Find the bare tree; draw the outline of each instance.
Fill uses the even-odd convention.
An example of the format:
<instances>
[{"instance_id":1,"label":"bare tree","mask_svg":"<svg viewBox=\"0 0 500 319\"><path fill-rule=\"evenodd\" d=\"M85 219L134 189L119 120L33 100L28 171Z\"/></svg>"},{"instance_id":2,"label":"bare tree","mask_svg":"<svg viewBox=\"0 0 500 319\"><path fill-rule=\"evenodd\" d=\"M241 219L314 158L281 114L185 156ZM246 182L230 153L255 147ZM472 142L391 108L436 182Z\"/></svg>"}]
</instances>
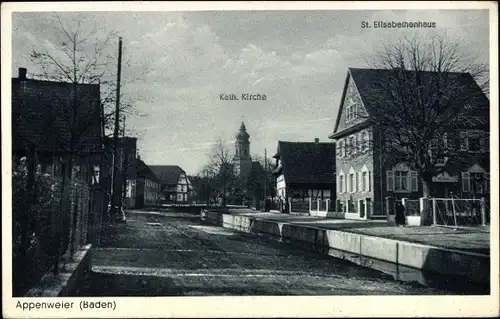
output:
<instances>
[{"instance_id":1,"label":"bare tree","mask_svg":"<svg viewBox=\"0 0 500 319\"><path fill-rule=\"evenodd\" d=\"M377 131L379 138L372 141L373 148L384 161L398 161L408 163L417 171L423 182L424 197L430 194L432 185L432 178L452 165L465 159L466 154L460 151L459 130L474 127L488 131L488 121L489 103L485 95L488 90L488 65L479 62L476 56L468 54L459 42L454 42L442 35L424 39L417 37L409 38L405 37L395 44L384 45L369 64L380 71L380 76L371 84L370 109L368 113L357 114L362 117L366 117ZM443 165L436 165L444 159L447 159Z\"/></svg>"},{"instance_id":2,"label":"bare tree","mask_svg":"<svg viewBox=\"0 0 500 319\"><path fill-rule=\"evenodd\" d=\"M248 183L248 187L253 193L257 200L265 198L270 197L274 198L276 191L276 184L275 179L272 173L273 162L271 158L264 159L264 156L258 155L252 156L254 162L258 162L260 166L258 169L253 170Z\"/></svg>"},{"instance_id":3,"label":"bare tree","mask_svg":"<svg viewBox=\"0 0 500 319\"><path fill-rule=\"evenodd\" d=\"M36 79L49 80L68 83L67 90L60 90L59 94L61 101L52 101L53 107L48 108L48 120L45 124L47 132L53 130L53 137L57 140L58 150L64 154L62 181L61 186L62 199L61 204L61 212L69 211L68 192L68 180L73 177L75 160L77 162L81 152L94 152L100 150L96 149L89 150L84 138L92 130L98 127L105 128L105 122L96 123L96 118L103 118L103 105L114 99L112 91L113 85L111 66L115 57L110 53L113 48L111 42L114 38L114 32L103 34L97 32L97 28L85 32L81 21L77 20L74 28L68 28L57 15L57 30L58 41L45 50L32 49L31 60L38 68L33 74ZM64 230L64 212L54 230L61 237ZM56 134L61 125L66 128L68 134ZM88 114L90 110L96 110L102 114ZM99 86L98 90L90 89L91 85ZM93 104L90 109L88 104ZM103 87L108 89L102 91Z\"/></svg>"},{"instance_id":4,"label":"bare tree","mask_svg":"<svg viewBox=\"0 0 500 319\"><path fill-rule=\"evenodd\" d=\"M211 153L208 155L209 161L204 170L204 174L212 179L212 185L219 193L222 198L222 206L225 207L227 194L229 189L237 180L234 170L234 166L233 157L223 140L219 138L212 149Z\"/></svg>"},{"instance_id":5,"label":"bare tree","mask_svg":"<svg viewBox=\"0 0 500 319\"><path fill-rule=\"evenodd\" d=\"M214 189L212 185L214 181L214 176L212 176L212 171L210 165L206 165L195 175L189 177L191 182L193 194L195 199L198 200L205 201L208 208L210 205L210 200L213 194Z\"/></svg>"}]
</instances>

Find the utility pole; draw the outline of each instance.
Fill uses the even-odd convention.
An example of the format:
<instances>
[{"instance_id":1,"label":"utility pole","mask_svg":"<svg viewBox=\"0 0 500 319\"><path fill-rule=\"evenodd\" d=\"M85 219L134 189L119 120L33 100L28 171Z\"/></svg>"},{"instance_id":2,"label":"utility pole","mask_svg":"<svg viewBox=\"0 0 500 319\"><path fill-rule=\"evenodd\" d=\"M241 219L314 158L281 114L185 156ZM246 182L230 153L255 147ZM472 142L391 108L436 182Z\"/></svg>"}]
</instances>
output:
<instances>
[{"instance_id":1,"label":"utility pole","mask_svg":"<svg viewBox=\"0 0 500 319\"><path fill-rule=\"evenodd\" d=\"M267 197L267 149L265 149L265 154L264 158L265 164L264 184L264 211L268 212Z\"/></svg>"},{"instance_id":2,"label":"utility pole","mask_svg":"<svg viewBox=\"0 0 500 319\"><path fill-rule=\"evenodd\" d=\"M115 124L113 137L114 141L113 158L113 167L112 184L113 188L112 193L112 205L111 210L113 217L117 217L121 209L121 205L120 194L118 187L117 171L118 153L118 146L119 124L120 114L119 116L120 98L120 91L121 69L122 47L122 38L119 36L118 60L117 73L116 95L115 118ZM118 212L115 208L118 203Z\"/></svg>"},{"instance_id":3,"label":"utility pole","mask_svg":"<svg viewBox=\"0 0 500 319\"><path fill-rule=\"evenodd\" d=\"M124 145L122 145L123 158L122 163L122 175L123 177L122 192L121 196L122 200L120 203L124 200L126 199L127 191L127 174L129 163L128 164L129 152L128 145L128 140L125 139L126 125L126 117L124 114L123 119L123 130L122 135L124 143Z\"/></svg>"}]
</instances>

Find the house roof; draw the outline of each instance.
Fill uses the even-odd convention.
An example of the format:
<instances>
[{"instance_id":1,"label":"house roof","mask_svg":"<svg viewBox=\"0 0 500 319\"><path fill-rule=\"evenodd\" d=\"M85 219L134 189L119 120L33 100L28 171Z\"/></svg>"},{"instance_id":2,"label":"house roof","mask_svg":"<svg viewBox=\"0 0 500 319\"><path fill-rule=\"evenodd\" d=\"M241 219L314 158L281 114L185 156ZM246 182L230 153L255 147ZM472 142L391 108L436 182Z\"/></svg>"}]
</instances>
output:
<instances>
[{"instance_id":1,"label":"house roof","mask_svg":"<svg viewBox=\"0 0 500 319\"><path fill-rule=\"evenodd\" d=\"M74 132L76 151L83 152L101 152L103 146L102 142L103 132L100 99L100 88L98 84L77 84L76 125L73 125L73 93L73 84L69 83L28 79L12 78L12 143L14 151L21 151L32 144L39 151L68 152L71 132Z\"/></svg>"},{"instance_id":2,"label":"house roof","mask_svg":"<svg viewBox=\"0 0 500 319\"><path fill-rule=\"evenodd\" d=\"M335 143L305 142L297 142L279 141L277 153L281 159L284 176L287 183L322 184L335 184Z\"/></svg>"},{"instance_id":3,"label":"house roof","mask_svg":"<svg viewBox=\"0 0 500 319\"><path fill-rule=\"evenodd\" d=\"M138 158L136 158L132 164L128 166L128 170L127 174L134 172L135 173L137 177L143 177L155 182L160 183L161 183L161 181L154 173L151 169L145 162Z\"/></svg>"},{"instance_id":4,"label":"house roof","mask_svg":"<svg viewBox=\"0 0 500 319\"><path fill-rule=\"evenodd\" d=\"M148 167L150 167L152 171L158 178L161 182L162 184L171 185L177 184L178 180L182 173L185 173L185 171L177 165L151 165Z\"/></svg>"},{"instance_id":5,"label":"house roof","mask_svg":"<svg viewBox=\"0 0 500 319\"><path fill-rule=\"evenodd\" d=\"M373 115L375 110L385 105L384 101L393 101L388 90L383 88L394 79L395 70L383 69L348 68L342 96L334 131L334 136L338 130L347 87L349 80L353 81L358 91L364 106L369 115ZM447 83L454 86L455 92L459 92L460 96L454 97L455 103L467 103L471 105L471 109L476 110L481 108L486 109L490 106L488 99L476 82L470 73L447 72L442 72L439 75L443 83ZM429 89L438 73L427 71L421 71L422 83L427 84L424 87L424 92ZM415 71L404 71L410 74ZM470 95L475 97L469 100ZM409 79L413 79L410 75Z\"/></svg>"}]
</instances>

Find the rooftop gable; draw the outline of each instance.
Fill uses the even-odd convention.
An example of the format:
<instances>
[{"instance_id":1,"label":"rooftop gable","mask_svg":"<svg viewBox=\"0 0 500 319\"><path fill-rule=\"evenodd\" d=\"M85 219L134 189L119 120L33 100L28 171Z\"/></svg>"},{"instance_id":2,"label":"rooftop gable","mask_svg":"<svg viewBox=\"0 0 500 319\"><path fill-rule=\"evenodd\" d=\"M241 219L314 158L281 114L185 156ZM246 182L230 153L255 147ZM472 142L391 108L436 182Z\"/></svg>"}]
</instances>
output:
<instances>
[{"instance_id":1,"label":"rooftop gable","mask_svg":"<svg viewBox=\"0 0 500 319\"><path fill-rule=\"evenodd\" d=\"M352 82L357 89L365 110L367 111L368 117L381 108L385 105L389 105L393 100L388 85L395 82L395 70L383 69L374 69L348 68L342 96L334 129L334 134L348 128L342 126L341 122L344 102L349 84ZM439 78L444 91L448 88L450 93L453 89L456 94L453 98L453 103L457 103L468 104L472 114L478 110L483 110L488 114L489 102L487 98L470 73L444 72L440 73L424 71L420 71L419 75L424 86L422 92L425 94L431 91L431 85L435 85L437 79ZM415 71L403 71L409 82L415 81Z\"/></svg>"},{"instance_id":2,"label":"rooftop gable","mask_svg":"<svg viewBox=\"0 0 500 319\"><path fill-rule=\"evenodd\" d=\"M185 172L182 168L177 165L151 165L149 166L153 172L158 178L161 182L162 184L169 185L173 185L177 184L181 175L181 174L185 174Z\"/></svg>"}]
</instances>

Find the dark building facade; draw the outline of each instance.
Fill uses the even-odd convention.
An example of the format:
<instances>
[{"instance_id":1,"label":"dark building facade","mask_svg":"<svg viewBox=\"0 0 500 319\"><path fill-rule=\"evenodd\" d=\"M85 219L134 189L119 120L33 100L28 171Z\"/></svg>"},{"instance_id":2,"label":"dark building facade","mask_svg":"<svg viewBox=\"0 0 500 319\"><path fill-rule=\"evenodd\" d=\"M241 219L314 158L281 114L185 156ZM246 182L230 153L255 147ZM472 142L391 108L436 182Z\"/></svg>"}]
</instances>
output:
<instances>
[{"instance_id":1,"label":"dark building facade","mask_svg":"<svg viewBox=\"0 0 500 319\"><path fill-rule=\"evenodd\" d=\"M73 252L88 243L94 243L99 235L102 217L106 206L105 186L107 178L103 161L103 122L100 98L100 87L96 84L76 84L27 78L27 69L19 68L19 77L11 79L12 89L12 163L13 200L12 204L13 232L13 295L22 294L40 278L54 263L52 259L58 259L63 252Z\"/></svg>"},{"instance_id":2,"label":"dark building facade","mask_svg":"<svg viewBox=\"0 0 500 319\"><path fill-rule=\"evenodd\" d=\"M274 156L276 163L273 173L276 177L276 189L278 198L283 201L291 203L292 211L303 212L309 213L309 200L328 200L333 204L335 201L336 190L335 177L335 144L330 142L328 143L321 143L317 138L314 142L295 142L279 141L276 154Z\"/></svg>"}]
</instances>

